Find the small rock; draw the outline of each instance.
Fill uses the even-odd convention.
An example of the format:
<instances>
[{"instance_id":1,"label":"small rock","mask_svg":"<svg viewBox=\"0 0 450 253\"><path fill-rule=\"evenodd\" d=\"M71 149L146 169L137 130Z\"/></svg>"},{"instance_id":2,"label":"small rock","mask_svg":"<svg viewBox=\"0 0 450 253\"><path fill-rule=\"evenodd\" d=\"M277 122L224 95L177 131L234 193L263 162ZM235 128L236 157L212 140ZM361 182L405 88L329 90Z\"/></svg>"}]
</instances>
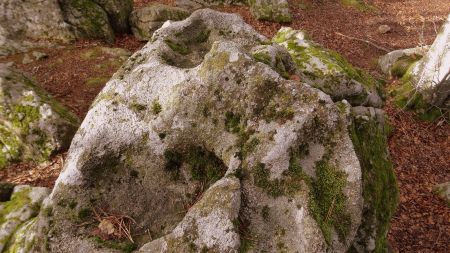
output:
<instances>
[{"instance_id":1,"label":"small rock","mask_svg":"<svg viewBox=\"0 0 450 253\"><path fill-rule=\"evenodd\" d=\"M433 187L433 191L442 199L446 202L449 207L450 207L450 181L440 184L436 185Z\"/></svg>"},{"instance_id":2,"label":"small rock","mask_svg":"<svg viewBox=\"0 0 450 253\"><path fill-rule=\"evenodd\" d=\"M27 54L25 54L22 61L22 64L28 64L33 62L34 60Z\"/></svg>"},{"instance_id":3,"label":"small rock","mask_svg":"<svg viewBox=\"0 0 450 253\"><path fill-rule=\"evenodd\" d=\"M391 31L391 27L387 25L380 25L378 28L378 32L382 34L383 34L387 33Z\"/></svg>"},{"instance_id":4,"label":"small rock","mask_svg":"<svg viewBox=\"0 0 450 253\"><path fill-rule=\"evenodd\" d=\"M160 4L153 4L133 11L130 17L130 22L132 31L135 37L141 40L149 40L152 36L154 31L158 29L162 26L165 21L170 20L176 21L186 19L190 14L190 12L184 9L178 7L174 7Z\"/></svg>"},{"instance_id":5,"label":"small rock","mask_svg":"<svg viewBox=\"0 0 450 253\"><path fill-rule=\"evenodd\" d=\"M36 58L34 59L39 60L43 59L48 58L48 54L42 52L34 51L33 50L32 55Z\"/></svg>"}]
</instances>

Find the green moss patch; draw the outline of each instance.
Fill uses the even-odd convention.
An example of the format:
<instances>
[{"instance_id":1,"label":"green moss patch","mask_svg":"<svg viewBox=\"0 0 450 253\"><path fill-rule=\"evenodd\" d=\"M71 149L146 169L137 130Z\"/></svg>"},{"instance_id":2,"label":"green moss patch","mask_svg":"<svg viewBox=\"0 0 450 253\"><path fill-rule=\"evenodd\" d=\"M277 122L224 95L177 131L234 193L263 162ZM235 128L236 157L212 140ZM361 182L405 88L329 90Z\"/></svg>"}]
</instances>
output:
<instances>
[{"instance_id":1,"label":"green moss patch","mask_svg":"<svg viewBox=\"0 0 450 253\"><path fill-rule=\"evenodd\" d=\"M390 131L388 126L381 126L373 120L366 121L362 119L356 119L349 128L352 141L362 169L362 176L364 204L363 216L364 218L360 228L366 236L375 235L375 248L374 252L384 252L387 246L386 236L390 225L390 220L394 214L398 201L398 190L394 171L389 156L387 149L387 133Z\"/></svg>"},{"instance_id":2,"label":"green moss patch","mask_svg":"<svg viewBox=\"0 0 450 253\"><path fill-rule=\"evenodd\" d=\"M190 53L192 51L189 48L182 43L175 42L171 40L168 39L164 41L172 50L182 55L186 55Z\"/></svg>"},{"instance_id":3,"label":"green moss patch","mask_svg":"<svg viewBox=\"0 0 450 253\"><path fill-rule=\"evenodd\" d=\"M344 172L338 170L332 166L325 160L322 160L316 163L316 178L311 181L311 196L309 204L310 211L320 228L327 243L331 244L331 233L333 228L337 233L341 241L344 241L350 231L351 225L351 217L346 210L346 197L343 192L343 190L346 184L346 176Z\"/></svg>"},{"instance_id":4,"label":"green moss patch","mask_svg":"<svg viewBox=\"0 0 450 253\"><path fill-rule=\"evenodd\" d=\"M420 92L415 88L411 82L411 76L408 74L413 66L411 66L407 72L400 81L401 83L400 85L395 87L390 90L390 94L393 98L394 104L400 108L404 109L408 109L414 111L419 119L427 121L433 121L443 116L448 116L450 115L445 115L445 111L431 105L427 103Z\"/></svg>"},{"instance_id":5,"label":"green moss patch","mask_svg":"<svg viewBox=\"0 0 450 253\"><path fill-rule=\"evenodd\" d=\"M115 240L104 240L97 236L91 238L98 247L102 248L106 248L118 250L122 252L130 253L134 251L138 248L138 244L134 243L124 240L119 240L121 241Z\"/></svg>"}]
</instances>

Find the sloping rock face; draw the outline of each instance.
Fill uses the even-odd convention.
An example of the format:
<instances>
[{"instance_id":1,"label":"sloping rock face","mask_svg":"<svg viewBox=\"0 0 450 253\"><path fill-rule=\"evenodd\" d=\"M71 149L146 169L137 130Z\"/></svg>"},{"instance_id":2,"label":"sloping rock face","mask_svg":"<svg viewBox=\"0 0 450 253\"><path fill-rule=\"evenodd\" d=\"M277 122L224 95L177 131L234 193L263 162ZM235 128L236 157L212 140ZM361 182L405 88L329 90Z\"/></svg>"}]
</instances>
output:
<instances>
[{"instance_id":1,"label":"sloping rock face","mask_svg":"<svg viewBox=\"0 0 450 253\"><path fill-rule=\"evenodd\" d=\"M75 39L74 35L70 30L70 26L64 22L63 16L56 0L40 1L42 0L26 0L22 1L12 0L2 0L0 4L0 56L26 51L29 48L38 46L49 45L44 41L50 41L67 43Z\"/></svg>"},{"instance_id":2,"label":"sloping rock face","mask_svg":"<svg viewBox=\"0 0 450 253\"><path fill-rule=\"evenodd\" d=\"M434 42L427 53L413 68L410 73L413 86L422 94L424 99L429 103L438 107L443 107L450 110L450 14L447 19Z\"/></svg>"},{"instance_id":3,"label":"sloping rock face","mask_svg":"<svg viewBox=\"0 0 450 253\"><path fill-rule=\"evenodd\" d=\"M184 9L160 4L152 4L152 5L141 8L135 10L131 13L130 22L132 31L135 37L141 40L147 40L151 39L153 32L162 26L165 21L169 20L176 21L181 20L187 18L190 14L190 12Z\"/></svg>"},{"instance_id":4,"label":"sloping rock face","mask_svg":"<svg viewBox=\"0 0 450 253\"><path fill-rule=\"evenodd\" d=\"M382 106L382 100L379 93L379 83L369 75L360 70L353 67L340 55L332 51L325 49L308 39L304 32L287 27L283 27L272 40L283 46L288 50L297 66L297 72L303 81L317 88L330 95L335 102L345 98L351 105L360 105L378 107Z\"/></svg>"},{"instance_id":5,"label":"sloping rock face","mask_svg":"<svg viewBox=\"0 0 450 253\"><path fill-rule=\"evenodd\" d=\"M65 21L72 26L74 32L78 38L95 38L104 40L110 42L114 42L114 32L125 32L129 30L129 16L132 10L132 0L59 0Z\"/></svg>"},{"instance_id":6,"label":"sloping rock face","mask_svg":"<svg viewBox=\"0 0 450 253\"><path fill-rule=\"evenodd\" d=\"M47 159L55 151L68 147L78 125L78 119L71 113L34 84L34 82L15 70L4 64L0 64L0 71L0 169L12 162L27 160L31 160L37 162L41 162Z\"/></svg>"},{"instance_id":7,"label":"sloping rock face","mask_svg":"<svg viewBox=\"0 0 450 253\"><path fill-rule=\"evenodd\" d=\"M50 245L51 250L57 252L78 250L95 251L98 246L88 238L89 227L74 226L81 221L69 218L107 204L112 212L123 213L136 218L136 231L149 229L152 238L163 237L144 246L141 251L182 251L189 247L199 250L206 249L229 253L243 247L250 247L256 252L263 250L275 251L280 248L290 251L320 252L328 248L344 252L352 242L361 220L362 203L360 166L346 129L346 118L325 94L308 86L284 79L267 65L255 61L247 52L266 40L235 15L203 10L196 12L186 20L155 31L154 41L132 57L126 65L112 79L98 97L73 141L66 168L59 178L52 195L53 203L76 203L75 207L54 205L53 236ZM197 185L204 185L207 190L199 201L195 202ZM221 205L214 200L219 196L229 199L228 205ZM196 203L185 216L184 203ZM332 201L335 211L327 215Z\"/></svg>"},{"instance_id":8,"label":"sloping rock face","mask_svg":"<svg viewBox=\"0 0 450 253\"><path fill-rule=\"evenodd\" d=\"M22 252L17 250L20 248L27 250L24 252L29 252L31 245L25 243L24 239L25 233L36 221L34 218L38 215L43 200L49 195L50 191L49 189L42 187L33 187L21 185L15 186L9 201L0 202L0 252Z\"/></svg>"},{"instance_id":9,"label":"sloping rock face","mask_svg":"<svg viewBox=\"0 0 450 253\"><path fill-rule=\"evenodd\" d=\"M361 212L384 198L373 195L384 191L365 189L365 185L378 170L363 175L362 169L373 167L360 165L370 152L356 152L352 143L352 109L346 101L335 103L325 93L307 84L285 79L275 70L281 65L286 71L291 64L286 50L276 45L268 45L268 40L255 31L238 16L205 9L194 12L187 20L172 23L156 31L151 42L131 57L113 77L96 99L73 140L64 169L35 223L23 230L23 245L31 245L33 251L68 252L113 252L136 249L140 252L279 252L345 252L352 247L365 250L369 237L379 244L378 227L389 223L381 223L377 211L368 222ZM103 241L98 235L98 210L134 218L131 229L136 244L130 245L118 240ZM273 57L264 63L254 55L258 52L269 52ZM367 132L358 128L356 134L364 145ZM356 109L364 120L374 109ZM377 187L393 186L375 181ZM360 232L365 223L369 227ZM388 157L380 152L380 157Z\"/></svg>"},{"instance_id":10,"label":"sloping rock face","mask_svg":"<svg viewBox=\"0 0 450 253\"><path fill-rule=\"evenodd\" d=\"M274 22L284 23L291 22L292 18L287 0L249 0L250 9L252 14L256 19L261 20L276 21Z\"/></svg>"}]
</instances>

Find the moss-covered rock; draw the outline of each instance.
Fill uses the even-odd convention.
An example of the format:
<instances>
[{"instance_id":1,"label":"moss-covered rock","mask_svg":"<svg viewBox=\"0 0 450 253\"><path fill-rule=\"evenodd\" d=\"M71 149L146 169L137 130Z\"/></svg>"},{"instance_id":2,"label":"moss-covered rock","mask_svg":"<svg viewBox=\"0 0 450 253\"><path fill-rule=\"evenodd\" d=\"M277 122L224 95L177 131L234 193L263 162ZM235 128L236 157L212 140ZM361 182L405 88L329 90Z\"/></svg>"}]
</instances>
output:
<instances>
[{"instance_id":1,"label":"moss-covered rock","mask_svg":"<svg viewBox=\"0 0 450 253\"><path fill-rule=\"evenodd\" d=\"M0 65L0 162L0 169L11 163L26 160L38 162L46 161L53 152L68 147L78 125L78 120L73 114L36 86L33 81L16 71L5 65Z\"/></svg>"},{"instance_id":2,"label":"moss-covered rock","mask_svg":"<svg viewBox=\"0 0 450 253\"><path fill-rule=\"evenodd\" d=\"M353 144L361 165L362 172L363 192L364 202L363 219L353 246L359 252L387 252L387 235L390 225L390 221L395 212L398 201L398 189L395 175L389 155L387 144L387 138L390 131L389 125L382 110L368 107L356 107L352 109L352 122L349 128Z\"/></svg>"},{"instance_id":3,"label":"moss-covered rock","mask_svg":"<svg viewBox=\"0 0 450 253\"><path fill-rule=\"evenodd\" d=\"M289 8L288 2L285 0L249 0L248 3L249 3L251 12L254 17L259 20L265 20L272 21L280 23L288 23L292 21L292 17Z\"/></svg>"},{"instance_id":4,"label":"moss-covered rock","mask_svg":"<svg viewBox=\"0 0 450 253\"><path fill-rule=\"evenodd\" d=\"M190 15L190 12L184 9L160 4L153 4L148 6L134 10L131 14L130 21L132 31L135 37L141 40L147 40L151 39L153 32L162 26L165 21L169 20L176 21L184 19Z\"/></svg>"},{"instance_id":5,"label":"moss-covered rock","mask_svg":"<svg viewBox=\"0 0 450 253\"><path fill-rule=\"evenodd\" d=\"M314 87L318 88L332 97L334 101L345 99L353 105L364 105L378 107L382 105L381 87L379 82L363 71L354 67L345 60L342 56L335 52L324 48L308 39L307 35L304 32L285 27L280 29L272 40L277 43L285 47L291 55L297 67L297 72L303 82L307 83Z\"/></svg>"},{"instance_id":6,"label":"moss-covered rock","mask_svg":"<svg viewBox=\"0 0 450 253\"><path fill-rule=\"evenodd\" d=\"M25 239L27 233L34 222L33 218L38 215L42 201L47 197L50 192L49 189L41 187L33 187L21 185L15 187L10 200L6 202L0 202L0 251L5 252L29 252L30 242Z\"/></svg>"},{"instance_id":7,"label":"moss-covered rock","mask_svg":"<svg viewBox=\"0 0 450 253\"><path fill-rule=\"evenodd\" d=\"M256 47L252 49L252 54L256 61L261 62L268 65L282 76L285 78L289 78L291 73L292 75L296 69L295 64L286 49L280 46L275 44L276 45L261 45Z\"/></svg>"},{"instance_id":8,"label":"moss-covered rock","mask_svg":"<svg viewBox=\"0 0 450 253\"><path fill-rule=\"evenodd\" d=\"M101 39L110 42L114 42L114 32L125 32L129 30L128 20L132 9L132 0L62 0L59 1L64 18L65 21L72 26L75 33L78 38L90 38Z\"/></svg>"}]
</instances>

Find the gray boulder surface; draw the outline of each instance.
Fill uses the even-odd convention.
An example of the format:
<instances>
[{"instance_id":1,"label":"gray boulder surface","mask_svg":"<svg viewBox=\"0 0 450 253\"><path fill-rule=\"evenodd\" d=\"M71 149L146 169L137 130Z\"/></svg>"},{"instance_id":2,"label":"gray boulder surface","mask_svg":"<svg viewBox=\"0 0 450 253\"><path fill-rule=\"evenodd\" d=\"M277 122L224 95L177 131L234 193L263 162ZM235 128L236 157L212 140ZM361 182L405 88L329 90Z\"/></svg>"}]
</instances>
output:
<instances>
[{"instance_id":1,"label":"gray boulder surface","mask_svg":"<svg viewBox=\"0 0 450 253\"><path fill-rule=\"evenodd\" d=\"M0 169L13 162L23 161L32 160L30 161L41 162L47 160L53 152L63 149L68 147L73 136L78 126L78 119L69 111L53 99L44 91L36 86L34 82L19 72L4 64L0 64Z\"/></svg>"},{"instance_id":2,"label":"gray boulder surface","mask_svg":"<svg viewBox=\"0 0 450 253\"><path fill-rule=\"evenodd\" d=\"M131 29L135 37L141 40L147 40L151 39L153 32L161 27L165 21L169 20L176 21L181 20L187 18L190 14L190 12L184 9L160 4L152 4L132 11L130 19Z\"/></svg>"},{"instance_id":3,"label":"gray boulder surface","mask_svg":"<svg viewBox=\"0 0 450 253\"><path fill-rule=\"evenodd\" d=\"M391 181L385 183L378 169L388 172L391 168L380 162L367 174L363 169L370 169L371 151L359 152L354 147L355 135L364 148L368 128L352 129L354 114L349 103L345 101L334 103L330 96L308 84L286 79L280 66L287 72L295 70L287 50L269 41L236 15L204 9L196 11L187 19L169 24L155 31L151 42L130 57L99 94L73 140L64 169L34 223L21 230L23 240L17 246L18 251L28 247L33 251L68 252L113 252L137 250L141 252L279 252L346 252L350 247L371 249L365 243L372 240L382 250L385 240L384 230L389 223L379 217L389 218L390 212L377 213L384 207L380 202L390 204L390 200L377 195L384 192L364 188L374 174L382 179L372 181L378 187L395 187ZM131 218L132 242L122 238L107 238L98 230L103 221L99 214L106 212ZM378 115L373 107L356 109L362 120L376 122L366 115ZM388 159L382 148L385 143L381 140L375 147L380 148L379 158ZM364 210L375 210L368 220L362 216ZM268 53L271 57L258 59L257 52Z\"/></svg>"},{"instance_id":4,"label":"gray boulder surface","mask_svg":"<svg viewBox=\"0 0 450 253\"><path fill-rule=\"evenodd\" d=\"M68 24L64 22L63 14L59 8L57 0L49 0L45 1L39 0L25 0L21 1L13 0L1 0L0 5L0 56L12 54L26 51L30 48L36 47L47 46L51 42L67 43L74 40L74 34L72 33Z\"/></svg>"}]
</instances>

